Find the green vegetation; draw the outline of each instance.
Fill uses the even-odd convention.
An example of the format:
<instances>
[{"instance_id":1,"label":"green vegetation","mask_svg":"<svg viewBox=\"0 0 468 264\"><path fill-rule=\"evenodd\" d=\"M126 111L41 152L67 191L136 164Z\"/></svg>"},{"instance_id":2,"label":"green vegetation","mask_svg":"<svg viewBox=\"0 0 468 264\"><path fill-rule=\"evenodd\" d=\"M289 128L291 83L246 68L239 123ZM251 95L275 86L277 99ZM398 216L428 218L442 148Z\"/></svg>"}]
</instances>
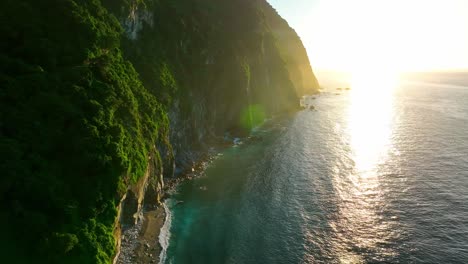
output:
<instances>
[{"instance_id":1,"label":"green vegetation","mask_svg":"<svg viewBox=\"0 0 468 264\"><path fill-rule=\"evenodd\" d=\"M296 109L298 94L291 79L291 62L284 62L274 33L269 26L265 14L272 7L259 5L263 1L237 0L144 0L3 0L0 4L0 34L2 38L0 45L0 169L2 173L0 180L0 223L5 230L0 242L0 252L5 263L110 263L115 253L114 228L117 205L128 185L137 181L146 171L149 157L155 157L161 170L172 176L173 151L171 143L178 143L183 138L192 145L176 144L176 151L181 152L181 148L191 148L204 139L203 134L220 134L234 127L248 130L273 113ZM152 25L144 22L136 40L128 39L121 25L131 11L137 14L143 10L151 13ZM185 127L172 128L181 135L170 136L168 113L174 111Z\"/></svg>"},{"instance_id":2,"label":"green vegetation","mask_svg":"<svg viewBox=\"0 0 468 264\"><path fill-rule=\"evenodd\" d=\"M0 220L7 233L2 239L0 247L3 256L15 256L11 263L37 263L41 261L49 263L108 263L114 253L113 225L116 215L116 203L124 190L118 188L138 179L145 173L149 152L156 152L154 145L158 140L167 141L168 119L157 99L143 87L136 72L130 63L123 59L119 46L122 29L116 18L108 13L98 1L7 1L2 2L2 18L9 23L1 25L0 33L3 37L0 59L1 107L1 130L2 174L0 191L2 206ZM170 77L163 71L159 78L173 86Z\"/></svg>"}]
</instances>

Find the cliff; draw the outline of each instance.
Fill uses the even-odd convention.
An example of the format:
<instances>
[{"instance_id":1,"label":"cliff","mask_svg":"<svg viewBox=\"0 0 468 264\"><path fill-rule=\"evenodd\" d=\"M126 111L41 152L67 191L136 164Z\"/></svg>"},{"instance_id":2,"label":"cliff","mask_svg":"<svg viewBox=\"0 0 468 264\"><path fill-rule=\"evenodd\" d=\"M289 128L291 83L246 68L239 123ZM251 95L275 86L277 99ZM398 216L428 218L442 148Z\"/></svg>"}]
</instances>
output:
<instances>
[{"instance_id":1,"label":"cliff","mask_svg":"<svg viewBox=\"0 0 468 264\"><path fill-rule=\"evenodd\" d=\"M307 52L300 38L294 29L289 26L286 20L285 21L267 1L258 1L264 11L265 17L269 26L277 39L280 53L286 64L291 80L296 88L296 92L300 94L312 94L318 92L319 84L312 70L310 61L307 55Z\"/></svg>"},{"instance_id":2,"label":"cliff","mask_svg":"<svg viewBox=\"0 0 468 264\"><path fill-rule=\"evenodd\" d=\"M178 162L189 164L196 154L192 150L201 148L211 138L223 136L226 132L232 134L245 132L262 121L264 117L296 109L298 98L307 93L314 93L318 91L318 84L313 73L305 50L298 36L266 1L250 1L246 0L228 1L203 0L201 1L183 1L176 3L157 1L131 5L128 10L120 9L119 19L124 26L127 37L123 44L126 58L130 60L140 74L143 84L167 105L171 123L171 142ZM166 176L171 175L166 168ZM163 74L167 80L161 80Z\"/></svg>"},{"instance_id":3,"label":"cliff","mask_svg":"<svg viewBox=\"0 0 468 264\"><path fill-rule=\"evenodd\" d=\"M15 263L109 263L116 252L116 236L121 223L130 224L136 220L135 215L144 202L156 203L164 184L163 177L170 178L192 163L209 144L227 135L235 136L244 134L270 116L296 110L301 94L317 92L318 87L300 39L264 0L194 0L190 1L148 0L44 0L40 1L6 0L1 2L0 82L1 86L0 136L2 177L0 187L0 223L7 229L0 241L0 251L5 261Z\"/></svg>"}]
</instances>

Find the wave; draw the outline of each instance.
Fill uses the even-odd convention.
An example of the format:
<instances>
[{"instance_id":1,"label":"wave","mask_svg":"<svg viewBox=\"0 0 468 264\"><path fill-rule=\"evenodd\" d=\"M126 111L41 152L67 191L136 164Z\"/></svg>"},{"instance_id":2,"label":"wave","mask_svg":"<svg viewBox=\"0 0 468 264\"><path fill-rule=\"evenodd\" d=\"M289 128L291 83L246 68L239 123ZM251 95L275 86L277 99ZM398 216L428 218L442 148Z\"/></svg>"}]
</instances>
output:
<instances>
[{"instance_id":1,"label":"wave","mask_svg":"<svg viewBox=\"0 0 468 264\"><path fill-rule=\"evenodd\" d=\"M160 231L159 238L159 244L161 245L162 249L159 258L159 263L161 264L165 263L167 256L167 249L169 245L170 237L170 231L172 220L172 214L168 206L168 200L166 200L163 204L163 205L165 212L165 221Z\"/></svg>"}]
</instances>

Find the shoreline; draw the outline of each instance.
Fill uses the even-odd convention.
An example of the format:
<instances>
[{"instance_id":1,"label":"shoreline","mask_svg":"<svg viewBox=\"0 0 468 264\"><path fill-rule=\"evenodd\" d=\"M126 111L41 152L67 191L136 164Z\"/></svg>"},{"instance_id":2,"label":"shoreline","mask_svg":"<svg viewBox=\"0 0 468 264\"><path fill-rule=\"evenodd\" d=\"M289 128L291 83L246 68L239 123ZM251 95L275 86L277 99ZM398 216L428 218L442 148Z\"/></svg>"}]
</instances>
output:
<instances>
[{"instance_id":1,"label":"shoreline","mask_svg":"<svg viewBox=\"0 0 468 264\"><path fill-rule=\"evenodd\" d=\"M118 258L116 264L160 263L160 259L163 249L160 243L160 233L166 221L166 212L163 204L166 200L171 198L177 187L182 183L188 180L192 180L202 175L206 169L218 156L225 149L238 145L248 144L263 139L255 135L250 135L239 139L239 144L234 141L228 143L223 140L211 144L212 147L199 156L198 161L194 162L192 166L189 166L181 173L176 178L168 179L163 190L160 204L154 205L145 205L142 215L139 216L141 220L134 226L122 232L121 250ZM268 126L271 123L270 120L262 124L262 127Z\"/></svg>"},{"instance_id":2,"label":"shoreline","mask_svg":"<svg viewBox=\"0 0 468 264\"><path fill-rule=\"evenodd\" d=\"M122 242L119 256L116 263L118 264L137 263L159 263L159 256L162 248L159 243L159 236L161 228L164 223L166 214L163 206L159 205L152 208L145 209L142 216L142 220L136 225L122 232Z\"/></svg>"},{"instance_id":3,"label":"shoreline","mask_svg":"<svg viewBox=\"0 0 468 264\"><path fill-rule=\"evenodd\" d=\"M122 231L122 236L120 252L115 264L127 264L160 263L160 257L163 249L159 239L161 231L166 221L166 213L163 203L171 197L178 185L187 180L191 180L201 175L209 164L213 161L221 150L219 147L214 150L207 151L194 165L188 168L178 177L173 179L169 179L163 191L162 196L161 203L157 205L146 205L141 215L139 216L140 220L136 225Z\"/></svg>"}]
</instances>

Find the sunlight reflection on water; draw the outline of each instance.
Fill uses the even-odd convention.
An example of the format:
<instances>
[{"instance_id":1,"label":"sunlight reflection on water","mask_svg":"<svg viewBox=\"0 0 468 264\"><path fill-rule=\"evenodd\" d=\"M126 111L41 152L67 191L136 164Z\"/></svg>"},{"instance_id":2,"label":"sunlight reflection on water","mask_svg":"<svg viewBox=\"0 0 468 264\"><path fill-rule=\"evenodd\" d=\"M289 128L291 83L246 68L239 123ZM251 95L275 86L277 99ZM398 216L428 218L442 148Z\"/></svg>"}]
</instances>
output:
<instances>
[{"instance_id":1,"label":"sunlight reflection on water","mask_svg":"<svg viewBox=\"0 0 468 264\"><path fill-rule=\"evenodd\" d=\"M413 84L384 88L375 75L367 74L375 79L370 81L363 78L347 91L325 93L313 101L316 111L305 110L282 122L273 122L268 131L262 129L258 131L261 140L228 149L207 170L205 176L181 184L172 199L184 202L170 208L172 212L171 238L166 263L356 263L465 263L468 258L468 221L468 180L467 143L468 89L456 89Z\"/></svg>"},{"instance_id":2,"label":"sunlight reflection on water","mask_svg":"<svg viewBox=\"0 0 468 264\"><path fill-rule=\"evenodd\" d=\"M358 82L353 87L350 97L346 127L343 134L344 140L350 148L342 154L347 156L346 161L351 170L341 173L337 173L334 178L334 183L339 199L338 213L335 221L331 221L331 227L339 236L335 241L337 256L341 263L360 263L365 261L361 256L356 254L356 250L364 253L381 250L378 248L392 237L392 221L388 221L382 213L382 207L385 206L384 195L385 191L380 181L379 174L379 164L385 163L389 156L389 152L392 146L393 98L393 82L387 81L388 87L375 87L375 82L366 83ZM387 252L381 252L382 255L393 255L389 249Z\"/></svg>"},{"instance_id":3,"label":"sunlight reflection on water","mask_svg":"<svg viewBox=\"0 0 468 264\"><path fill-rule=\"evenodd\" d=\"M391 86L378 89L372 86L369 88L358 88L351 93L350 104L348 111L348 131L350 143L357 172L361 177L372 176L378 164L385 161L386 157L391 146L392 123L393 117L393 90Z\"/></svg>"}]
</instances>

